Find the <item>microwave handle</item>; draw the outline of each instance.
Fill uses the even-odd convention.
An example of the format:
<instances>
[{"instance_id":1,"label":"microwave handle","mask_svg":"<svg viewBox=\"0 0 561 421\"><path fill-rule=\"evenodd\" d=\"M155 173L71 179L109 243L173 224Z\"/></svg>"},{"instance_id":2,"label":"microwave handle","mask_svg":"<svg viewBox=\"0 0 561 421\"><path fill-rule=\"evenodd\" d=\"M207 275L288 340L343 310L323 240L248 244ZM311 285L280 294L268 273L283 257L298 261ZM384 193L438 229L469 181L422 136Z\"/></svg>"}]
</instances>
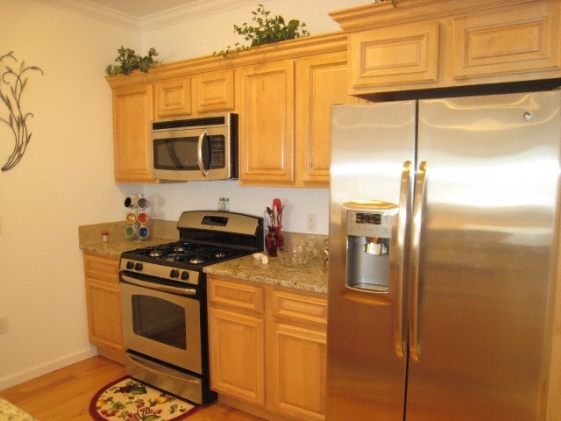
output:
<instances>
[{"instance_id":1,"label":"microwave handle","mask_svg":"<svg viewBox=\"0 0 561 421\"><path fill-rule=\"evenodd\" d=\"M205 137L208 136L208 133L205 129L200 135L198 141L198 151L197 156L199 168L203 176L206 177L208 176L208 169L204 167L203 154L203 146Z\"/></svg>"}]
</instances>

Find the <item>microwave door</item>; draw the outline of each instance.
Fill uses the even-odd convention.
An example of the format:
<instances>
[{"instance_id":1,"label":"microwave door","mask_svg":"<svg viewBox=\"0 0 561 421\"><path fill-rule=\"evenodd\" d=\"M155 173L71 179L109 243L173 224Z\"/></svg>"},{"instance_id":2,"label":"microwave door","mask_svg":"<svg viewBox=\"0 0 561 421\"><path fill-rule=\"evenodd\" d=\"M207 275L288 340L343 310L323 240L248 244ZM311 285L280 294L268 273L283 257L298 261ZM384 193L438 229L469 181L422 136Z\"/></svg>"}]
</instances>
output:
<instances>
[{"instance_id":1,"label":"microwave door","mask_svg":"<svg viewBox=\"0 0 561 421\"><path fill-rule=\"evenodd\" d=\"M180 168L182 165L181 161L178 155L175 147L175 143L171 140L166 140L164 143L169 157L176 168Z\"/></svg>"}]
</instances>

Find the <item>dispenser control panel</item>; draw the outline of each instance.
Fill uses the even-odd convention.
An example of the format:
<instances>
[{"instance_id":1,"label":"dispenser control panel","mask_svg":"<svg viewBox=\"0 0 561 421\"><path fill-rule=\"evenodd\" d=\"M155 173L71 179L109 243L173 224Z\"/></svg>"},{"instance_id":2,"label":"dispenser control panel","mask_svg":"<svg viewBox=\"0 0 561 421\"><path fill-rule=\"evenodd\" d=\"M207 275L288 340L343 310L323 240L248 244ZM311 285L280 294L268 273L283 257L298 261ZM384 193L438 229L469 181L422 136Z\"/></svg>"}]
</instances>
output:
<instances>
[{"instance_id":1,"label":"dispenser control panel","mask_svg":"<svg viewBox=\"0 0 561 421\"><path fill-rule=\"evenodd\" d=\"M399 209L398 205L392 203L376 201L370 201L366 202L349 202L342 205L346 213L346 231L347 235L370 237L380 237L387 238L391 237L392 223L393 217L397 215Z\"/></svg>"}]
</instances>

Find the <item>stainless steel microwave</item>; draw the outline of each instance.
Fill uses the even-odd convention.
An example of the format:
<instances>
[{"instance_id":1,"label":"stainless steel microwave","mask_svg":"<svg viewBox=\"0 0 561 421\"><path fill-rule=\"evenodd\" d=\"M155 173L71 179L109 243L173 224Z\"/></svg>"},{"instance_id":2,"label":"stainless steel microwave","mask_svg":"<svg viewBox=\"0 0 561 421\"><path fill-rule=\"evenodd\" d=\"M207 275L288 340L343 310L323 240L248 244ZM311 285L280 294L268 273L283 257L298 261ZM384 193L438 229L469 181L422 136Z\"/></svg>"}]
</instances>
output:
<instances>
[{"instance_id":1,"label":"stainless steel microwave","mask_svg":"<svg viewBox=\"0 0 561 421\"><path fill-rule=\"evenodd\" d=\"M237 178L238 174L238 115L233 113L220 114L189 118L181 118L153 121L151 130L152 148L152 168L154 179L165 181L188 181L221 180Z\"/></svg>"}]
</instances>

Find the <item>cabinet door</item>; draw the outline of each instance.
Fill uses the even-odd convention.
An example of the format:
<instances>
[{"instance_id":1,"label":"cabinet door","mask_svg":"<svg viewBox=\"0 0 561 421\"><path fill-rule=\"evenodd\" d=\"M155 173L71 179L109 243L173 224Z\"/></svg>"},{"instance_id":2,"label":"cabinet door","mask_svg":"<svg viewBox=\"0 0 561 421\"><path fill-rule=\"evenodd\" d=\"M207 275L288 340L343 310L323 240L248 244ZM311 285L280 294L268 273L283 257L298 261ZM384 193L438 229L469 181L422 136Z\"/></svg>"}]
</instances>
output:
<instances>
[{"instance_id":1,"label":"cabinet door","mask_svg":"<svg viewBox=\"0 0 561 421\"><path fill-rule=\"evenodd\" d=\"M272 348L268 356L271 376L267 386L271 388L271 410L292 418L310 420L323 420L325 416L326 337L326 332L275 322L272 326Z\"/></svg>"},{"instance_id":2,"label":"cabinet door","mask_svg":"<svg viewBox=\"0 0 561 421\"><path fill-rule=\"evenodd\" d=\"M264 373L265 369L264 356L264 320L260 317L247 315L232 311L211 307L208 311L211 384L211 388L217 392L263 407L265 403L265 392Z\"/></svg>"},{"instance_id":3,"label":"cabinet door","mask_svg":"<svg viewBox=\"0 0 561 421\"><path fill-rule=\"evenodd\" d=\"M110 258L93 255L85 254L84 259L86 278L86 292L88 319L89 335L90 342L98 347L98 352L102 355L120 362L124 362L124 351L121 322L119 280L118 276L119 268L119 258Z\"/></svg>"},{"instance_id":4,"label":"cabinet door","mask_svg":"<svg viewBox=\"0 0 561 421\"><path fill-rule=\"evenodd\" d=\"M240 154L240 167L239 182L243 185L293 185L294 180L294 63L291 59L240 68L239 74L240 110L239 132L240 136L239 150Z\"/></svg>"},{"instance_id":5,"label":"cabinet door","mask_svg":"<svg viewBox=\"0 0 561 421\"><path fill-rule=\"evenodd\" d=\"M155 114L157 118L162 118L181 115L191 115L191 78L180 77L182 78L177 78L165 80L155 83Z\"/></svg>"},{"instance_id":6,"label":"cabinet door","mask_svg":"<svg viewBox=\"0 0 561 421\"><path fill-rule=\"evenodd\" d=\"M197 113L202 113L224 111L228 111L233 110L235 105L234 86L234 70L209 72L198 75L194 78L194 84L196 107Z\"/></svg>"},{"instance_id":7,"label":"cabinet door","mask_svg":"<svg viewBox=\"0 0 561 421\"><path fill-rule=\"evenodd\" d=\"M522 5L491 13L484 13L453 19L453 43L452 43L454 62L453 74L455 79L462 79L500 74L512 74L560 68L560 7L558 2L545 2L529 6Z\"/></svg>"},{"instance_id":8,"label":"cabinet door","mask_svg":"<svg viewBox=\"0 0 561 421\"><path fill-rule=\"evenodd\" d=\"M88 314L89 336L90 342L100 348L105 349L113 353L124 354L121 323L119 286L115 284L88 277L86 280L86 287Z\"/></svg>"},{"instance_id":9,"label":"cabinet door","mask_svg":"<svg viewBox=\"0 0 561 421\"><path fill-rule=\"evenodd\" d=\"M269 351L267 355L268 384L268 394L271 410L292 418L308 420L323 420L325 415L326 337L327 302L324 297L302 295L274 288L270 293L269 308L272 324L267 326Z\"/></svg>"},{"instance_id":10,"label":"cabinet door","mask_svg":"<svg viewBox=\"0 0 561 421\"><path fill-rule=\"evenodd\" d=\"M115 180L119 182L154 182L151 172L151 164L152 154L149 131L151 121L153 117L153 89L151 84L145 84L117 88L113 89L113 109Z\"/></svg>"},{"instance_id":11,"label":"cabinet door","mask_svg":"<svg viewBox=\"0 0 561 421\"><path fill-rule=\"evenodd\" d=\"M363 90L368 93L368 87L417 83L438 82L439 40L439 22L423 22L414 24L399 25L350 34L350 58L351 86L355 93L359 93Z\"/></svg>"},{"instance_id":12,"label":"cabinet door","mask_svg":"<svg viewBox=\"0 0 561 421\"><path fill-rule=\"evenodd\" d=\"M329 187L331 106L335 104L345 104L349 102L347 83L348 74L347 63L347 51L344 52L314 56L298 60L296 64L296 114L297 118L296 127L297 184L306 187Z\"/></svg>"}]
</instances>

